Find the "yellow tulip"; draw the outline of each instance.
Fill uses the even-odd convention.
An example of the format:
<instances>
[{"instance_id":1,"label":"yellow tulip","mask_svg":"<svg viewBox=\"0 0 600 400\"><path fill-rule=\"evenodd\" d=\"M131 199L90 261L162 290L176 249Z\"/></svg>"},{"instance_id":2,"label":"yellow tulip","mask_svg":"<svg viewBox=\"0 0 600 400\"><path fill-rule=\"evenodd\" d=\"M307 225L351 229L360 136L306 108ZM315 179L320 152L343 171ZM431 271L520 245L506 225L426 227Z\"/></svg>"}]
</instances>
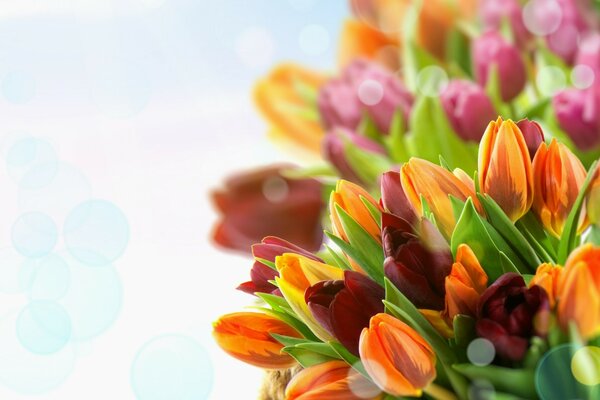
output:
<instances>
[{"instance_id":1,"label":"yellow tulip","mask_svg":"<svg viewBox=\"0 0 600 400\"><path fill-rule=\"evenodd\" d=\"M376 240L381 241L381 232L377 221L373 217L361 199L362 197L377 209L381 210L379 203L364 189L358 185L348 181L342 180L337 181L336 189L331 194L329 205L330 216L332 223L333 232L347 242L348 239L338 214L336 205L340 207L347 213L355 219L357 223L363 227Z\"/></svg>"}]
</instances>

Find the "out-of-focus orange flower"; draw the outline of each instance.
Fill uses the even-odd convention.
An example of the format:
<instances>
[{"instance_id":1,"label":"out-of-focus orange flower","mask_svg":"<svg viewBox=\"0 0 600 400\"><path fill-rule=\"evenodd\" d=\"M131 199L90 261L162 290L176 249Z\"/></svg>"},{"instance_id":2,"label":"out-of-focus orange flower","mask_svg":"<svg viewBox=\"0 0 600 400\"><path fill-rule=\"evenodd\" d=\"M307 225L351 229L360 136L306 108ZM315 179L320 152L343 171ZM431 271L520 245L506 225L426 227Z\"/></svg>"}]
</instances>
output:
<instances>
[{"instance_id":1,"label":"out-of-focus orange flower","mask_svg":"<svg viewBox=\"0 0 600 400\"><path fill-rule=\"evenodd\" d=\"M276 67L264 78L258 81L254 89L254 98L257 106L270 125L270 134L273 139L287 141L315 153L320 153L322 140L324 136L324 131L320 123L316 102L317 93L320 87L326 80L326 76L293 64L283 64Z\"/></svg>"},{"instance_id":2,"label":"out-of-focus orange flower","mask_svg":"<svg viewBox=\"0 0 600 400\"><path fill-rule=\"evenodd\" d=\"M600 225L600 170L599 170L589 190L589 193L587 199L587 215L590 221L591 222L596 225Z\"/></svg>"},{"instance_id":3,"label":"out-of-focus orange flower","mask_svg":"<svg viewBox=\"0 0 600 400\"><path fill-rule=\"evenodd\" d=\"M333 336L320 324L316 320L310 310L305 300L305 290L321 281L338 280L342 280L344 276L343 270L317 261L298 254L290 253L286 253L281 256L276 257L275 263L280 276L275 278L279 288L285 298L293 310L321 340L325 341L334 340Z\"/></svg>"},{"instance_id":4,"label":"out-of-focus orange flower","mask_svg":"<svg viewBox=\"0 0 600 400\"><path fill-rule=\"evenodd\" d=\"M586 171L580 160L563 144L553 139L549 147L544 143L540 145L533 161L534 195L533 210L548 231L556 237L561 237L568 216L586 178ZM586 213L581 212L579 222L578 231L582 232L588 225Z\"/></svg>"},{"instance_id":5,"label":"out-of-focus orange flower","mask_svg":"<svg viewBox=\"0 0 600 400\"><path fill-rule=\"evenodd\" d=\"M392 71L396 71L400 66L400 50L398 40L395 39L374 28L368 24L355 20L349 20L344 23L342 30L338 57L340 66L343 67L349 64L356 59L361 58L372 60L377 62L385 66Z\"/></svg>"},{"instance_id":6,"label":"out-of-focus orange flower","mask_svg":"<svg viewBox=\"0 0 600 400\"><path fill-rule=\"evenodd\" d=\"M565 267L559 280L558 293L558 319L563 330L567 331L570 323L574 323L583 337L587 339L592 338L600 334L600 289L600 247L595 247L589 243L575 250L567 260Z\"/></svg>"},{"instance_id":7,"label":"out-of-focus orange flower","mask_svg":"<svg viewBox=\"0 0 600 400\"><path fill-rule=\"evenodd\" d=\"M512 120L503 121L501 117L490 123L480 143L478 164L479 186L481 192L489 195L493 198L512 221L518 220L530 209L533 202L533 180L532 165L526 142L522 133L516 124Z\"/></svg>"},{"instance_id":8,"label":"out-of-focus orange flower","mask_svg":"<svg viewBox=\"0 0 600 400\"><path fill-rule=\"evenodd\" d=\"M465 244L460 244L457 250L456 260L452 267L451 273L446 277L445 284L446 291L444 316L446 317L447 321L450 325L456 315L461 314L472 316L476 316L477 312L477 304L482 293L486 290L488 278L487 275L481 266L476 256L469 246Z\"/></svg>"},{"instance_id":9,"label":"out-of-focus orange flower","mask_svg":"<svg viewBox=\"0 0 600 400\"><path fill-rule=\"evenodd\" d=\"M369 399L374 400L383 398L381 391L374 385L344 361L334 360L306 368L293 377L287 386L285 392L285 400L352 400Z\"/></svg>"},{"instance_id":10,"label":"out-of-focus orange flower","mask_svg":"<svg viewBox=\"0 0 600 400\"><path fill-rule=\"evenodd\" d=\"M538 267L536 273L529 283L529 287L536 285L542 287L546 292L548 296L550 307L553 309L556 303L559 283L563 269L561 266L551 265L553 264L545 263Z\"/></svg>"},{"instance_id":11,"label":"out-of-focus orange flower","mask_svg":"<svg viewBox=\"0 0 600 400\"><path fill-rule=\"evenodd\" d=\"M289 355L281 352L283 345L276 341L271 335L272 333L299 338L302 337L297 331L285 323L269 315L252 312L240 312L225 315L213 324L213 335L218 345L231 356L242 361L255 366L268 369L282 369L289 368L295 365L296 361Z\"/></svg>"},{"instance_id":12,"label":"out-of-focus orange flower","mask_svg":"<svg viewBox=\"0 0 600 400\"><path fill-rule=\"evenodd\" d=\"M459 200L466 201L470 196L478 210L482 209L475 195L469 186L456 176L444 168L422 159L413 158L401 168L401 181L405 194L415 210L422 216L424 212L421 201L421 196L426 200L440 230L446 238L450 238L456 224L451 201L449 195L454 196Z\"/></svg>"},{"instance_id":13,"label":"out-of-focus orange flower","mask_svg":"<svg viewBox=\"0 0 600 400\"><path fill-rule=\"evenodd\" d=\"M371 318L370 327L364 329L361 336L359 348L362 362L369 375L378 386L384 391L395 396L412 396L419 397L422 393L422 389L434 380L436 376L436 371L435 367L436 357L430 345L413 329L404 323L388 314L377 314Z\"/></svg>"},{"instance_id":14,"label":"out-of-focus orange flower","mask_svg":"<svg viewBox=\"0 0 600 400\"><path fill-rule=\"evenodd\" d=\"M336 189L331 194L329 205L330 216L334 233L341 238L346 241L348 240L336 208L337 204L352 217L376 240L381 241L381 233L378 223L373 217L361 199L362 197L377 209L382 210L377 201L364 189L358 185L348 181L342 180L337 181Z\"/></svg>"}]
</instances>

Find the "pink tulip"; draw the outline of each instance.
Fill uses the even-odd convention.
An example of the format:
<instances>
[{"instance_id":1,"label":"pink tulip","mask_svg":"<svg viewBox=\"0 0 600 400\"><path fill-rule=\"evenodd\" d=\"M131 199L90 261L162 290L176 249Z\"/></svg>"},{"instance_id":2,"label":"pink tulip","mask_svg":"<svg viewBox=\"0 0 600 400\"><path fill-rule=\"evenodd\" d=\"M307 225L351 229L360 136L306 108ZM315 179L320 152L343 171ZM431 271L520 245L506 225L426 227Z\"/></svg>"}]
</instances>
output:
<instances>
[{"instance_id":1,"label":"pink tulip","mask_svg":"<svg viewBox=\"0 0 600 400\"><path fill-rule=\"evenodd\" d=\"M572 89L567 89L557 94L552 101L556 117L561 128L566 132L577 147L582 150L589 150L600 144L600 121L598 117L598 112L600 104L598 94L593 88L584 90Z\"/></svg>"}]
</instances>

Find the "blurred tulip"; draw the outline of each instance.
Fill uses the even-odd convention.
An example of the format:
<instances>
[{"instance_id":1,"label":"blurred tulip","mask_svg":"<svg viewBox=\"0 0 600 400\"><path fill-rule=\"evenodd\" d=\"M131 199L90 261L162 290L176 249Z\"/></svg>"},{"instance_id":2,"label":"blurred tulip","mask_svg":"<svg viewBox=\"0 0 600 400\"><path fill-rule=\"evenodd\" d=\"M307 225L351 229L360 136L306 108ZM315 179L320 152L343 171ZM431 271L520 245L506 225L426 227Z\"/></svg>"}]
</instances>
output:
<instances>
[{"instance_id":1,"label":"blurred tulip","mask_svg":"<svg viewBox=\"0 0 600 400\"><path fill-rule=\"evenodd\" d=\"M280 351L284 347L270 335L275 334L299 338L303 337L296 330L280 320L265 314L250 312L241 312L224 315L213 325L213 336L220 347L230 355L239 360L255 366L267 369L285 369L294 366L297 362L289 355Z\"/></svg>"},{"instance_id":2,"label":"blurred tulip","mask_svg":"<svg viewBox=\"0 0 600 400\"><path fill-rule=\"evenodd\" d=\"M293 168L289 165L272 165L255 170L243 172L226 179L223 189L215 190L212 194L213 203L221 215L221 219L214 228L213 239L219 245L225 248L245 252L249 251L251 245L260 241L268 235L274 235L298 244L300 246L309 250L318 250L322 242L321 212L323 207L321 183L313 179L288 179L282 175L282 171Z\"/></svg>"},{"instance_id":3,"label":"blurred tulip","mask_svg":"<svg viewBox=\"0 0 600 400\"><path fill-rule=\"evenodd\" d=\"M384 311L383 301L385 293L382 287L361 273L350 271L344 271L344 280L319 282L307 289L305 293L305 300L315 319L348 350L355 355L359 355L358 348L359 340L362 329L368 326L370 318L374 315Z\"/></svg>"},{"instance_id":4,"label":"blurred tulip","mask_svg":"<svg viewBox=\"0 0 600 400\"><path fill-rule=\"evenodd\" d=\"M372 204L376 209L380 209L379 205L373 197L365 190L356 184L343 180L337 182L336 189L331 194L329 205L330 218L331 218L333 233L348 242L348 238L338 214L337 205L348 214L355 219L357 223L363 227L370 235L378 241L381 241L380 229L377 221L373 217L366 206L364 204L362 199Z\"/></svg>"},{"instance_id":5,"label":"blurred tulip","mask_svg":"<svg viewBox=\"0 0 600 400\"><path fill-rule=\"evenodd\" d=\"M490 121L496 119L498 115L491 101L485 92L480 86L473 82L465 80L453 80L447 86L441 94L440 99L446 114L453 128L460 137L464 140L468 140L479 142L487 126Z\"/></svg>"},{"instance_id":6,"label":"blurred tulip","mask_svg":"<svg viewBox=\"0 0 600 400\"><path fill-rule=\"evenodd\" d=\"M600 289L600 248L587 243L575 250L568 258L559 283L558 294L558 316L559 322L564 331L568 332L570 322L574 324L584 339L589 339L600 335Z\"/></svg>"},{"instance_id":7,"label":"blurred tulip","mask_svg":"<svg viewBox=\"0 0 600 400\"><path fill-rule=\"evenodd\" d=\"M384 147L368 138L345 128L337 128L327 134L323 143L324 155L327 160L331 162L341 175L342 178L358 183L370 184L371 183L362 181L354 168L347 159L345 147L348 142L362 150L369 153L384 155L386 151Z\"/></svg>"},{"instance_id":8,"label":"blurred tulip","mask_svg":"<svg viewBox=\"0 0 600 400\"><path fill-rule=\"evenodd\" d=\"M285 400L373 400L382 398L381 391L367 379L345 362L343 361L335 360L312 366L302 370L292 378L285 390Z\"/></svg>"},{"instance_id":9,"label":"blurred tulip","mask_svg":"<svg viewBox=\"0 0 600 400\"><path fill-rule=\"evenodd\" d=\"M450 325L457 314L468 315L474 317L477 315L477 307L481 294L486 290L488 278L487 275L481 266L476 256L468 245L460 244L457 249L456 260L452 266L451 272L445 279L445 305L444 316Z\"/></svg>"},{"instance_id":10,"label":"blurred tulip","mask_svg":"<svg viewBox=\"0 0 600 400\"><path fill-rule=\"evenodd\" d=\"M600 118L598 118L598 112L600 112L600 99L594 88L586 90L572 89L567 89L560 92L553 98L552 102L554 111L560 127L565 131L576 146L581 150L590 150L599 145L600 145Z\"/></svg>"},{"instance_id":11,"label":"blurred tulip","mask_svg":"<svg viewBox=\"0 0 600 400\"><path fill-rule=\"evenodd\" d=\"M389 213L406 221L412 225L417 221L417 216L405 194L402 186L400 173L395 171L388 171L381 176L381 204L385 212Z\"/></svg>"},{"instance_id":12,"label":"blurred tulip","mask_svg":"<svg viewBox=\"0 0 600 400\"><path fill-rule=\"evenodd\" d=\"M557 297L559 280L561 276L563 269L561 266L556 266L548 263L544 263L538 267L536 273L529 283L529 288L535 285L541 287L545 290L549 300L550 308L555 308Z\"/></svg>"},{"instance_id":13,"label":"blurred tulip","mask_svg":"<svg viewBox=\"0 0 600 400\"><path fill-rule=\"evenodd\" d=\"M315 99L318 91L325 82L325 76L292 64L284 64L278 66L266 77L258 81L254 89L254 99L258 108L270 125L270 135L276 140L288 141L300 147L319 154L324 133L319 120L316 101Z\"/></svg>"},{"instance_id":14,"label":"blurred tulip","mask_svg":"<svg viewBox=\"0 0 600 400\"><path fill-rule=\"evenodd\" d=\"M516 361L522 360L529 346L530 339L534 336L545 336L548 328L549 310L548 297L544 289L539 286L527 288L523 277L516 273L506 273L496 280L481 296L478 306L478 320L476 324L477 334L493 343L497 354L501 359Z\"/></svg>"},{"instance_id":15,"label":"blurred tulip","mask_svg":"<svg viewBox=\"0 0 600 400\"><path fill-rule=\"evenodd\" d=\"M334 340L333 336L313 317L305 300L305 291L310 287L321 281L339 280L343 279L343 270L314 260L298 254L287 253L277 257L275 263L280 276L275 278L280 290L292 309L296 314L313 332L317 336L324 341Z\"/></svg>"},{"instance_id":16,"label":"blurred tulip","mask_svg":"<svg viewBox=\"0 0 600 400\"><path fill-rule=\"evenodd\" d=\"M533 200L533 186L532 165L528 149L523 134L515 123L511 120L503 121L501 117L490 123L481 141L479 149L479 166L478 171L480 192L491 196L513 222L522 217L531 207Z\"/></svg>"},{"instance_id":17,"label":"blurred tulip","mask_svg":"<svg viewBox=\"0 0 600 400\"><path fill-rule=\"evenodd\" d=\"M525 65L518 48L508 42L498 33L490 30L474 40L473 45L473 57L475 76L479 85L486 87L493 67L496 70L500 85L501 96L504 101L511 101L522 91L525 86L527 80Z\"/></svg>"},{"instance_id":18,"label":"blurred tulip","mask_svg":"<svg viewBox=\"0 0 600 400\"><path fill-rule=\"evenodd\" d=\"M577 54L575 62L575 66L584 66L589 67L593 74L593 82L597 87L600 82L600 33L594 32L587 35L582 38L579 45L575 47Z\"/></svg>"},{"instance_id":19,"label":"blurred tulip","mask_svg":"<svg viewBox=\"0 0 600 400\"><path fill-rule=\"evenodd\" d=\"M277 287L271 283L278 275L277 271L265 264L260 260L265 260L274 263L277 256L283 255L285 253L292 253L299 254L316 261L322 262L322 260L305 250L280 238L270 236L264 238L261 243L252 245L252 253L255 261L251 270L251 280L247 282L240 284L237 289L249 294L262 293L267 293L277 295L282 295Z\"/></svg>"},{"instance_id":20,"label":"blurred tulip","mask_svg":"<svg viewBox=\"0 0 600 400\"><path fill-rule=\"evenodd\" d=\"M502 24L504 20L508 21L516 44L522 49L526 49L529 43L532 39L532 35L525 26L523 19L523 12L519 0L480 0L479 11L484 30L502 31Z\"/></svg>"},{"instance_id":21,"label":"blurred tulip","mask_svg":"<svg viewBox=\"0 0 600 400\"><path fill-rule=\"evenodd\" d=\"M436 378L436 356L431 347L416 331L406 324L388 314L377 314L371 318L369 327L363 330L360 340L360 356L366 370L374 382L385 392L394 396L410 396L421 397L422 389L429 385Z\"/></svg>"},{"instance_id":22,"label":"blurred tulip","mask_svg":"<svg viewBox=\"0 0 600 400\"><path fill-rule=\"evenodd\" d=\"M354 20L349 20L344 22L342 28L340 44L338 52L338 57L339 63L343 68L353 61L360 58L367 59L378 63L386 67L391 71L395 71L399 69L400 65L400 53L399 40L393 36L384 33L363 22Z\"/></svg>"},{"instance_id":23,"label":"blurred tulip","mask_svg":"<svg viewBox=\"0 0 600 400\"><path fill-rule=\"evenodd\" d=\"M587 214L590 222L596 225L600 225L600 172L597 172L593 182L589 190L589 193L586 201L587 207Z\"/></svg>"},{"instance_id":24,"label":"blurred tulip","mask_svg":"<svg viewBox=\"0 0 600 400\"><path fill-rule=\"evenodd\" d=\"M363 59L354 61L345 68L339 78L329 80L320 91L318 101L321 116L324 126L328 129L340 127L356 130L366 113L382 133L388 133L394 114L399 110L402 114L404 121L408 121L413 101L413 96L396 75L376 64Z\"/></svg>"},{"instance_id":25,"label":"blurred tulip","mask_svg":"<svg viewBox=\"0 0 600 400\"><path fill-rule=\"evenodd\" d=\"M453 196L461 201L466 201L470 196L477 208L481 208L474 192L464 183L452 173L441 167L423 159L412 158L401 167L401 182L406 196L418 214L422 216L424 212L421 201L421 196L426 200L430 210L434 215L436 223L446 238L450 238L456 224L451 201L449 195Z\"/></svg>"},{"instance_id":26,"label":"blurred tulip","mask_svg":"<svg viewBox=\"0 0 600 400\"><path fill-rule=\"evenodd\" d=\"M544 143L537 152L533 162L534 192L533 210L548 232L558 238L561 237L566 221L586 179L586 171L580 160L563 144L553 139L549 147ZM578 232L581 232L589 225L584 211L579 217Z\"/></svg>"},{"instance_id":27,"label":"blurred tulip","mask_svg":"<svg viewBox=\"0 0 600 400\"><path fill-rule=\"evenodd\" d=\"M517 126L521 131L525 140L529 153L531 159L533 159L539 147L544 141L544 135L543 131L541 127L537 122L526 119L523 119L517 122Z\"/></svg>"}]
</instances>

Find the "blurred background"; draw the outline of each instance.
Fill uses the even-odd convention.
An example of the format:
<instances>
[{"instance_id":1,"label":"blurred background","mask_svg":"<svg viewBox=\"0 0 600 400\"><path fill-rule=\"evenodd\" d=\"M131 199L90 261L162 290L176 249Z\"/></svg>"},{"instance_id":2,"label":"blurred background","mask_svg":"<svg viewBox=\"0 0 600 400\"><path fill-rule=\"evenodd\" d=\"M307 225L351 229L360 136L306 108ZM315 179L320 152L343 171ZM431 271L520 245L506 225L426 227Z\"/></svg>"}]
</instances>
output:
<instances>
[{"instance_id":1,"label":"blurred background","mask_svg":"<svg viewBox=\"0 0 600 400\"><path fill-rule=\"evenodd\" d=\"M1 230L0 238L0 399L153 399L254 398L263 373L226 356L211 340L211 322L224 313L236 311L249 304L248 296L233 289L247 278L250 260L216 250L208 240L215 217L207 195L227 175L242 168L285 159L265 138L266 127L252 106L251 91L254 81L278 61L292 60L326 70L334 68L339 26L348 13L346 1L288 0L225 0L217 2L185 0L23 0L3 2L0 11L0 119L3 128L0 137Z\"/></svg>"}]
</instances>

